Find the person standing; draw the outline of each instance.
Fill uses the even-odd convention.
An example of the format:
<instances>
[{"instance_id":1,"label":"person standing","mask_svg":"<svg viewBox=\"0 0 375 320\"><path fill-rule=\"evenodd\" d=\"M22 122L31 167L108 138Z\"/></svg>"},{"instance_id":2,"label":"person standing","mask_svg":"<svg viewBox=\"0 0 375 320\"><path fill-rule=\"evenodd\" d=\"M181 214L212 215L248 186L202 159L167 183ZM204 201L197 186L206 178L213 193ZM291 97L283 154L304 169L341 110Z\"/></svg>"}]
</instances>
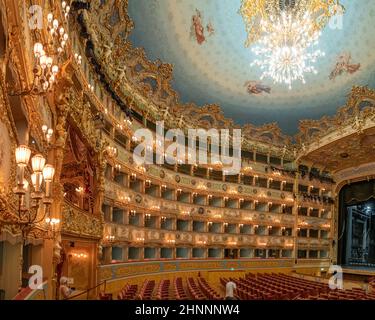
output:
<instances>
[{"instance_id":1,"label":"person standing","mask_svg":"<svg viewBox=\"0 0 375 320\"><path fill-rule=\"evenodd\" d=\"M59 289L60 297L61 300L65 300L66 299L71 295L72 291L68 286L68 279L64 277L63 276L60 280L60 285Z\"/></svg>"},{"instance_id":2,"label":"person standing","mask_svg":"<svg viewBox=\"0 0 375 320\"><path fill-rule=\"evenodd\" d=\"M234 293L236 289L236 284L231 280L226 283L226 291L225 300L236 300L235 296L234 298Z\"/></svg>"}]
</instances>

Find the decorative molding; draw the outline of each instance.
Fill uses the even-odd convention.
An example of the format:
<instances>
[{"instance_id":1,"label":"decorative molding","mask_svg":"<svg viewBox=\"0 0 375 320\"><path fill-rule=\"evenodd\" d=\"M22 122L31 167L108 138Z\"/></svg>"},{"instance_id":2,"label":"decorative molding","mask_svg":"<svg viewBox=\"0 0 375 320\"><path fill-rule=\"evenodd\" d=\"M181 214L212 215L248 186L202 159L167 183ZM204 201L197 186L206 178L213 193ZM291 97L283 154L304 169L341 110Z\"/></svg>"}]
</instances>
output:
<instances>
[{"instance_id":1,"label":"decorative molding","mask_svg":"<svg viewBox=\"0 0 375 320\"><path fill-rule=\"evenodd\" d=\"M61 233L83 237L87 237L99 239L103 237L103 227L101 221L97 218L80 209L73 206L65 202L64 204L62 218L62 228Z\"/></svg>"}]
</instances>

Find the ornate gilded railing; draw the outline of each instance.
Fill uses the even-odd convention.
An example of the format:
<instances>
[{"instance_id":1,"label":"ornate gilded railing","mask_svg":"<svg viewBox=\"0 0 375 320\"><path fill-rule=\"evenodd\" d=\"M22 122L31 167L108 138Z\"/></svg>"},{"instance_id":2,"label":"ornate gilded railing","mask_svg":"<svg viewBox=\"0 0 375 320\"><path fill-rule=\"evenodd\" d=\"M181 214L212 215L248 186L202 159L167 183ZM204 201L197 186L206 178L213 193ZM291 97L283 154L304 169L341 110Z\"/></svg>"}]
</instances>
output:
<instances>
[{"instance_id":1,"label":"ornate gilded railing","mask_svg":"<svg viewBox=\"0 0 375 320\"><path fill-rule=\"evenodd\" d=\"M102 223L98 217L91 214L83 210L78 208L72 204L65 200L63 208L62 221L62 233L94 238L101 238L103 233L103 227Z\"/></svg>"},{"instance_id":2,"label":"ornate gilded railing","mask_svg":"<svg viewBox=\"0 0 375 320\"><path fill-rule=\"evenodd\" d=\"M191 246L224 246L260 248L282 248L286 250L292 250L294 238L290 236L281 236L229 233L216 233L185 231L174 231L141 227L129 225L110 224L106 224L104 234L114 236L115 240L108 243L115 244L116 242L121 243L129 243L136 246L140 246L154 244L162 244L166 246L184 245Z\"/></svg>"}]
</instances>

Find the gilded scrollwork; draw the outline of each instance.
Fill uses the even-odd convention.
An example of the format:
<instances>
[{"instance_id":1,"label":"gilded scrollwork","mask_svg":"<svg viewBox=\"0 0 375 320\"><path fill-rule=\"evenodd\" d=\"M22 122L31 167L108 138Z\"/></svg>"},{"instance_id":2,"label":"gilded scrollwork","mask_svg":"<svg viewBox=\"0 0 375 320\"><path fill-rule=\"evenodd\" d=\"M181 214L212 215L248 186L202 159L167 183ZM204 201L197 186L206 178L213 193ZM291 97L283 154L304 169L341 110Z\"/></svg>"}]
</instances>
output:
<instances>
[{"instance_id":1,"label":"gilded scrollwork","mask_svg":"<svg viewBox=\"0 0 375 320\"><path fill-rule=\"evenodd\" d=\"M83 16L90 38L94 44L94 53L98 61L104 62L103 68L119 96L124 98L130 95L134 97L131 105L141 113L156 120L165 120L168 126L184 128L188 127L213 128L241 128L240 126L235 126L232 119L226 118L218 105L207 105L200 107L192 103L186 104L179 103L179 95L172 87L171 82L173 75L173 65L159 61L161 60L152 61L148 60L143 48L134 48L127 38L135 25L128 15L128 1L117 1L113 0L101 5L95 2L88 11L83 12ZM282 148L291 143L291 139L283 134L277 124L273 123L259 127L248 124L242 128L245 132L246 140L255 141L271 144L278 148Z\"/></svg>"},{"instance_id":2,"label":"gilded scrollwork","mask_svg":"<svg viewBox=\"0 0 375 320\"><path fill-rule=\"evenodd\" d=\"M341 107L334 116L325 116L318 120L301 120L299 127L300 131L296 138L300 145L316 142L320 140L325 136L344 127L344 126L349 125L354 129L361 132L366 121L375 119L375 90L370 89L367 87L354 86L345 106Z\"/></svg>"},{"instance_id":3,"label":"gilded scrollwork","mask_svg":"<svg viewBox=\"0 0 375 320\"><path fill-rule=\"evenodd\" d=\"M63 209L62 232L64 233L87 237L98 238L96 239L102 238L103 230L102 222L98 218L88 214L84 211L65 203Z\"/></svg>"}]
</instances>

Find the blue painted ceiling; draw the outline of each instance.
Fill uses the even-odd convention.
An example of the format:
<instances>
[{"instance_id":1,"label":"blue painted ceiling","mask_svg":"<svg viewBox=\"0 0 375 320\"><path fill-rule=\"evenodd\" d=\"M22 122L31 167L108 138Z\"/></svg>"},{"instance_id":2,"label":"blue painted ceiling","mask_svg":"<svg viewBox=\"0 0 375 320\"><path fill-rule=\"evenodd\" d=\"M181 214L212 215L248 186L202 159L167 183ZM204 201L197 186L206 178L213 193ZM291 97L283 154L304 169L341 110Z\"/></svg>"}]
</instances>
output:
<instances>
[{"instance_id":1,"label":"blue painted ceiling","mask_svg":"<svg viewBox=\"0 0 375 320\"><path fill-rule=\"evenodd\" d=\"M245 85L247 81L260 81L261 72L257 66L249 67L255 57L250 48L244 46L247 35L242 18L238 11L241 4L241 0L129 0L129 14L135 24L130 39L134 46L144 48L150 60L160 59L164 62L173 64L174 68L172 86L179 93L182 104L192 102L200 106L207 104L216 104L220 105L226 117L232 118L237 124L251 123L257 125L276 121L286 134L296 134L298 127L298 121L302 119L318 119L325 115L331 115L346 102L348 93L353 85L366 85L375 88L375 0L341 0L346 10L343 19L343 29L333 29L328 26L323 30L318 47L327 54L315 64L318 75L307 75L305 85L296 81L291 91L285 85L275 84L269 79L264 79L261 83L271 88L270 93L265 92L249 94ZM335 67L338 57L343 54L351 57L350 64L356 69L355 65L360 64L359 70L352 73L345 71L334 79L328 77ZM196 9L200 10L205 39L200 45L192 30L192 16L196 14ZM210 23L214 31L211 36L206 28Z\"/></svg>"}]
</instances>

